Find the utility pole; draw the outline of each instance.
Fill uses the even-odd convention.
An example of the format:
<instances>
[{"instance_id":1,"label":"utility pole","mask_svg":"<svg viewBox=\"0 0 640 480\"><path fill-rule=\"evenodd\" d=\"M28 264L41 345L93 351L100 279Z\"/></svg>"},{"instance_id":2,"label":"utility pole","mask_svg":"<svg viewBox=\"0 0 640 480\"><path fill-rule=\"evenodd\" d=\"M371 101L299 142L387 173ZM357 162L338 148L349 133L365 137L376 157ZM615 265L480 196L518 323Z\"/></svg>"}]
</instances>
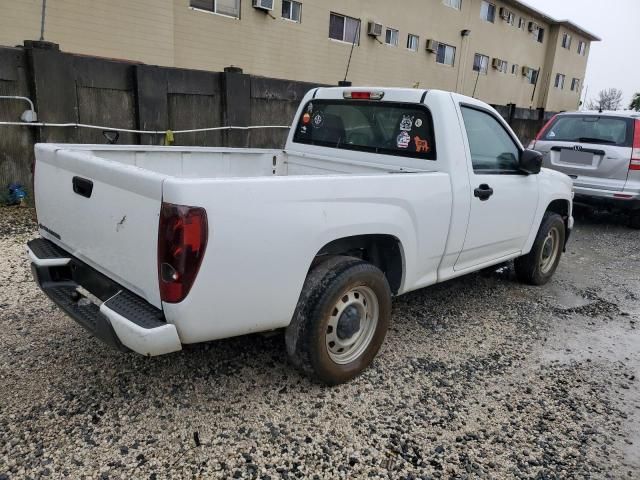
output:
<instances>
[{"instance_id":1,"label":"utility pole","mask_svg":"<svg viewBox=\"0 0 640 480\"><path fill-rule=\"evenodd\" d=\"M45 24L46 12L46 0L42 0L42 7L41 22L41 26L40 41L44 41Z\"/></svg>"}]
</instances>

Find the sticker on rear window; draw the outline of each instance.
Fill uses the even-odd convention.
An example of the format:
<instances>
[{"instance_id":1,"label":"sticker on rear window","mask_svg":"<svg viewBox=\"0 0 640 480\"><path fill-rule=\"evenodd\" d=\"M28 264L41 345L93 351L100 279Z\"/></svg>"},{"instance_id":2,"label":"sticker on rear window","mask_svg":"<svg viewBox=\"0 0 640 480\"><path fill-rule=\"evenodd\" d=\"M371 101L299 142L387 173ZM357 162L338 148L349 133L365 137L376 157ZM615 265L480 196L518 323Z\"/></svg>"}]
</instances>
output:
<instances>
[{"instance_id":1,"label":"sticker on rear window","mask_svg":"<svg viewBox=\"0 0 640 480\"><path fill-rule=\"evenodd\" d=\"M414 117L409 115L403 115L403 119L400 123L400 130L403 131L411 131L413 127L413 123Z\"/></svg>"},{"instance_id":2,"label":"sticker on rear window","mask_svg":"<svg viewBox=\"0 0 640 480\"><path fill-rule=\"evenodd\" d=\"M547 135L552 138L556 136L555 132L552 131Z\"/></svg>"},{"instance_id":3,"label":"sticker on rear window","mask_svg":"<svg viewBox=\"0 0 640 480\"><path fill-rule=\"evenodd\" d=\"M429 145L427 140L422 140L419 136L415 136L414 139L415 146L416 150L416 152L428 152L429 150Z\"/></svg>"},{"instance_id":4,"label":"sticker on rear window","mask_svg":"<svg viewBox=\"0 0 640 480\"><path fill-rule=\"evenodd\" d=\"M397 147L400 148L404 149L408 148L411 139L409 135L405 130L398 135L397 140Z\"/></svg>"}]
</instances>

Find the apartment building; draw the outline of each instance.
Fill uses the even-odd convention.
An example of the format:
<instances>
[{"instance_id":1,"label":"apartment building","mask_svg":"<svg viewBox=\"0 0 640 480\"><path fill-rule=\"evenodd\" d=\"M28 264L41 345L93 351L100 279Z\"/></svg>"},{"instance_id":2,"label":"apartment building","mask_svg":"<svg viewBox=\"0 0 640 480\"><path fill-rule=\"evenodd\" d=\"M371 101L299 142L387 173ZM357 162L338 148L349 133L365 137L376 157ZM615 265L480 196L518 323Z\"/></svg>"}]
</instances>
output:
<instances>
[{"instance_id":1,"label":"apartment building","mask_svg":"<svg viewBox=\"0 0 640 480\"><path fill-rule=\"evenodd\" d=\"M517 0L403 0L397 3L381 0L193 0L47 0L44 37L65 51L191 69L219 70L232 65L252 74L337 85L345 77L355 85L416 86L456 91L498 105L514 104L523 108L543 108L549 111L577 109L582 91L591 42L600 38L569 21L559 21ZM42 0L0 0L3 14L0 18L0 44L10 46L40 37Z\"/></svg>"}]
</instances>

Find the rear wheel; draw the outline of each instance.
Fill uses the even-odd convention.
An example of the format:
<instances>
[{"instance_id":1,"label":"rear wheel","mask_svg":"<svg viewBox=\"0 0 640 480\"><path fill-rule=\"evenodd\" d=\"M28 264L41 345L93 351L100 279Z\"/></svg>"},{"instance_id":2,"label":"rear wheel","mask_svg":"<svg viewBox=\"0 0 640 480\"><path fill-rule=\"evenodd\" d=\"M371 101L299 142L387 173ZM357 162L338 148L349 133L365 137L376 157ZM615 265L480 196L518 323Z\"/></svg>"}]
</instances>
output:
<instances>
[{"instance_id":1,"label":"rear wheel","mask_svg":"<svg viewBox=\"0 0 640 480\"><path fill-rule=\"evenodd\" d=\"M346 382L359 374L371 364L384 340L389 325L391 312L391 292L384 273L373 265L356 258L338 256L325 261L310 272L305 282L293 319L286 332L287 350L292 363L313 378L330 385Z\"/></svg>"},{"instance_id":2,"label":"rear wheel","mask_svg":"<svg viewBox=\"0 0 640 480\"><path fill-rule=\"evenodd\" d=\"M539 230L530 253L515 260L515 269L517 277L521 282L533 285L543 285L549 282L556 270L558 265L564 248L566 235L565 224L561 216L555 213L547 212L544 216Z\"/></svg>"}]
</instances>

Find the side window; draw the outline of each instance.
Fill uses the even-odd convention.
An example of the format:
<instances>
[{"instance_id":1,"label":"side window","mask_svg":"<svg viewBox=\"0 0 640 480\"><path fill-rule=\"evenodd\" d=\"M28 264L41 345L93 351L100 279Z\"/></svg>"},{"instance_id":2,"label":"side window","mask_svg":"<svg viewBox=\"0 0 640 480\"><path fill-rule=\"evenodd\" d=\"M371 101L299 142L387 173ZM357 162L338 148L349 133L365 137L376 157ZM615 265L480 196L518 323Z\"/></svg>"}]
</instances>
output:
<instances>
[{"instance_id":1,"label":"side window","mask_svg":"<svg viewBox=\"0 0 640 480\"><path fill-rule=\"evenodd\" d=\"M462 107L462 111L465 127L467 133L474 172L479 173L490 173L517 172L520 152L518 147L499 121L489 114L482 111L467 107Z\"/></svg>"}]
</instances>

